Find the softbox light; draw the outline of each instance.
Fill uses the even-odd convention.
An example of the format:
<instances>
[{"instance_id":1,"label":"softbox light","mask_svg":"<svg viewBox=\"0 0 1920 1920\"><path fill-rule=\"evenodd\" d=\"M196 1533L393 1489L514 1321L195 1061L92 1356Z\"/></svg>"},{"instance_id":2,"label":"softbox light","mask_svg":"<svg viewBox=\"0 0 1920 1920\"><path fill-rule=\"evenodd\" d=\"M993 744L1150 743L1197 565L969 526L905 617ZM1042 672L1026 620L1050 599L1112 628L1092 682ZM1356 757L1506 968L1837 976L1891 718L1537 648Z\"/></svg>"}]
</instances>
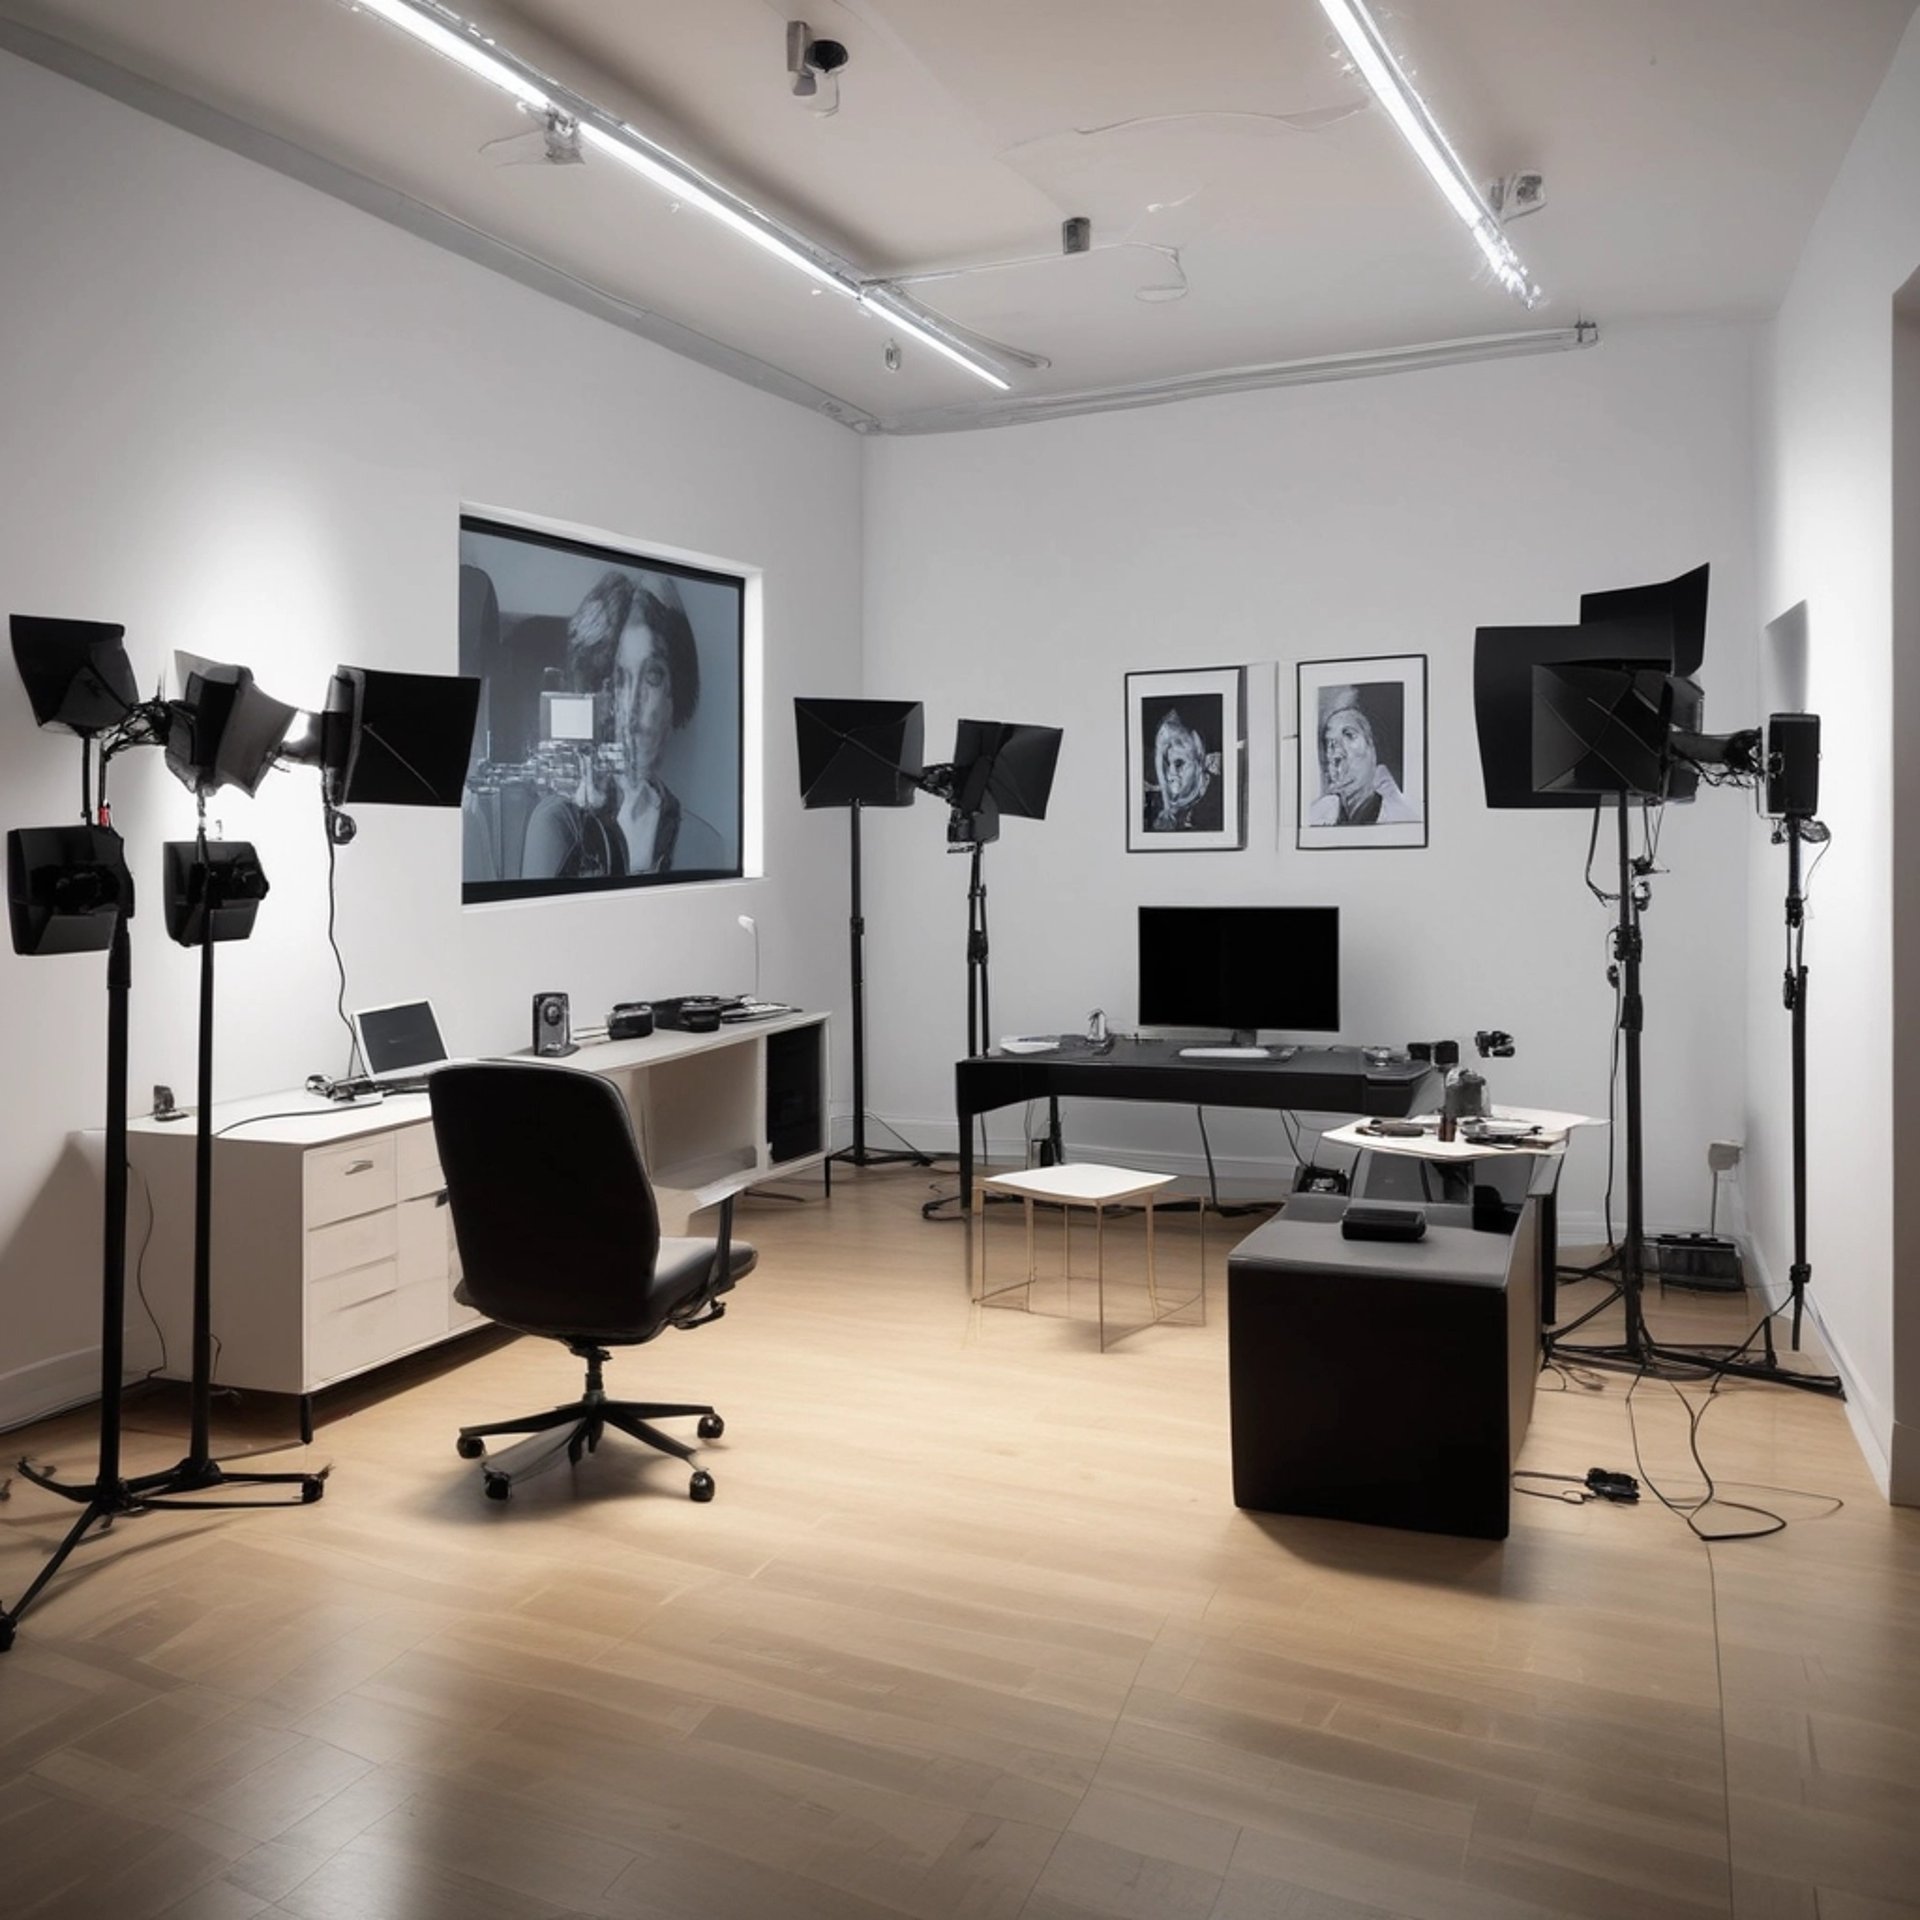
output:
<instances>
[{"instance_id":1,"label":"softbox light","mask_svg":"<svg viewBox=\"0 0 1920 1920\"><path fill-rule=\"evenodd\" d=\"M62 727L89 738L126 717L138 700L134 671L122 645L125 629L122 625L13 614L10 628L14 657L39 727Z\"/></svg>"},{"instance_id":2,"label":"softbox light","mask_svg":"<svg viewBox=\"0 0 1920 1920\"><path fill-rule=\"evenodd\" d=\"M1588 801L1604 795L1665 799L1669 780L1669 748L1675 680L1655 670L1566 663L1533 668L1534 709L1532 723L1533 778L1536 791L1570 793Z\"/></svg>"},{"instance_id":3,"label":"softbox light","mask_svg":"<svg viewBox=\"0 0 1920 1920\"><path fill-rule=\"evenodd\" d=\"M196 841L173 841L163 844L164 911L168 934L176 943L194 948L208 941L222 942L244 940L252 933L260 902L270 889L252 843L228 841L207 842L203 850Z\"/></svg>"},{"instance_id":4,"label":"softbox light","mask_svg":"<svg viewBox=\"0 0 1920 1920\"><path fill-rule=\"evenodd\" d=\"M469 767L481 687L479 677L407 673L343 666L333 675L323 725L323 791L330 805L366 804L441 807L459 807Z\"/></svg>"},{"instance_id":5,"label":"softbox light","mask_svg":"<svg viewBox=\"0 0 1920 1920\"><path fill-rule=\"evenodd\" d=\"M118 917L133 914L133 889L119 834L108 828L73 825L9 830L7 837L8 902L14 951L21 956L103 951L110 947Z\"/></svg>"},{"instance_id":6,"label":"softbox light","mask_svg":"<svg viewBox=\"0 0 1920 1920\"><path fill-rule=\"evenodd\" d=\"M174 659L182 690L180 698L172 703L165 752L168 767L192 792L205 796L224 786L236 786L254 795L299 715L296 709L270 697L256 684L250 669L177 651Z\"/></svg>"},{"instance_id":7,"label":"softbox light","mask_svg":"<svg viewBox=\"0 0 1920 1920\"><path fill-rule=\"evenodd\" d=\"M1474 707L1486 802L1494 809L1587 808L1593 803L1589 793L1562 789L1540 792L1534 785L1534 676L1536 668L1569 665L1646 668L1668 673L1672 664L1670 628L1630 622L1618 625L1605 624L1480 628L1476 634L1474 660Z\"/></svg>"},{"instance_id":8,"label":"softbox light","mask_svg":"<svg viewBox=\"0 0 1920 1920\"><path fill-rule=\"evenodd\" d=\"M924 710L921 702L799 697L794 703L801 798L807 808L862 806L902 807L912 805L924 767Z\"/></svg>"},{"instance_id":9,"label":"softbox light","mask_svg":"<svg viewBox=\"0 0 1920 1920\"><path fill-rule=\"evenodd\" d=\"M1699 673L1704 659L1710 566L1706 563L1668 582L1584 594L1579 605L1581 626L1639 626L1666 640L1670 648L1672 672L1687 678Z\"/></svg>"},{"instance_id":10,"label":"softbox light","mask_svg":"<svg viewBox=\"0 0 1920 1920\"><path fill-rule=\"evenodd\" d=\"M1061 729L1034 725L961 719L958 725L953 761L955 788L951 801L957 810L968 815L988 808L1003 816L1044 818L1063 737Z\"/></svg>"}]
</instances>

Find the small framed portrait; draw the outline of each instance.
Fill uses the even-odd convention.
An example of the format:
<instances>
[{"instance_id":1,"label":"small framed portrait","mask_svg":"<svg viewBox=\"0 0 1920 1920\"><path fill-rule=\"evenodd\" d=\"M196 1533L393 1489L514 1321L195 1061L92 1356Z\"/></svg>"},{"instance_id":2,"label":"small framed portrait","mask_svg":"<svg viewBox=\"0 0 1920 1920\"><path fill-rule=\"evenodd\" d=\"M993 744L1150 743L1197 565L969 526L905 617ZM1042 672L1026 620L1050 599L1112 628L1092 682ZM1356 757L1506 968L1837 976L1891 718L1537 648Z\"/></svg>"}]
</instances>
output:
<instances>
[{"instance_id":1,"label":"small framed portrait","mask_svg":"<svg viewBox=\"0 0 1920 1920\"><path fill-rule=\"evenodd\" d=\"M1132 852L1239 850L1246 846L1246 671L1244 666L1134 673L1125 676L1127 795L1127 847Z\"/></svg>"},{"instance_id":2,"label":"small framed portrait","mask_svg":"<svg viewBox=\"0 0 1920 1920\"><path fill-rule=\"evenodd\" d=\"M1298 663L1298 787L1297 846L1303 850L1425 847L1428 842L1427 715L1426 656L1403 655L1353 659L1308 661Z\"/></svg>"}]
</instances>

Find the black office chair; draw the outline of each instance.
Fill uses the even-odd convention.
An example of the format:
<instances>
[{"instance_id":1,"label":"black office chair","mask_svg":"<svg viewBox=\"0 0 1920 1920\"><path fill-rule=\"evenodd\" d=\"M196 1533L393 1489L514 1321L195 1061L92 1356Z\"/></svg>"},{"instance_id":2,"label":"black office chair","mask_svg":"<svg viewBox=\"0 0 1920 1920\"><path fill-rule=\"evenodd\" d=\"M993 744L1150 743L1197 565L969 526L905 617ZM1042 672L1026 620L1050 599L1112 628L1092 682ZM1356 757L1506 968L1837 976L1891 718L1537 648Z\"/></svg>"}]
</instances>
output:
<instances>
[{"instance_id":1,"label":"black office chair","mask_svg":"<svg viewBox=\"0 0 1920 1920\"><path fill-rule=\"evenodd\" d=\"M711 1406L611 1400L603 1390L601 1368L613 1347L643 1344L667 1330L707 1325L725 1311L719 1297L756 1264L756 1250L731 1238L732 1199L722 1204L718 1239L666 1238L624 1101L611 1081L580 1070L528 1062L463 1064L441 1068L428 1081L433 1123L464 1276L456 1296L502 1326L560 1341L588 1366L581 1399L525 1418L463 1427L456 1443L462 1458L482 1459L488 1437L507 1434L538 1436L483 1460L489 1498L508 1499L514 1481L555 1463L563 1450L574 1464L612 1427L683 1461L693 1462L696 1450L650 1424L655 1419L698 1416L700 1439L719 1438L725 1424ZM696 1469L688 1491L697 1502L714 1496L712 1474Z\"/></svg>"}]
</instances>

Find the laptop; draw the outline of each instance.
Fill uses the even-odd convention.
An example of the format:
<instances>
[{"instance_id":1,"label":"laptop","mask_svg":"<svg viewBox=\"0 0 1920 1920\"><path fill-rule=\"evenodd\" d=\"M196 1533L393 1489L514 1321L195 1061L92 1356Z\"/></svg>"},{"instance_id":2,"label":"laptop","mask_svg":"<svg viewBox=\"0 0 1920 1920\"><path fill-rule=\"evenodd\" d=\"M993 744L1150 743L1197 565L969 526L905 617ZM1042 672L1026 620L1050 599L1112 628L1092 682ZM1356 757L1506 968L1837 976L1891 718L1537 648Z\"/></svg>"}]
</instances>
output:
<instances>
[{"instance_id":1,"label":"laptop","mask_svg":"<svg viewBox=\"0 0 1920 1920\"><path fill-rule=\"evenodd\" d=\"M379 1084L421 1081L438 1067L451 1063L431 1003L425 1000L356 1011L350 1015L368 1078Z\"/></svg>"}]
</instances>

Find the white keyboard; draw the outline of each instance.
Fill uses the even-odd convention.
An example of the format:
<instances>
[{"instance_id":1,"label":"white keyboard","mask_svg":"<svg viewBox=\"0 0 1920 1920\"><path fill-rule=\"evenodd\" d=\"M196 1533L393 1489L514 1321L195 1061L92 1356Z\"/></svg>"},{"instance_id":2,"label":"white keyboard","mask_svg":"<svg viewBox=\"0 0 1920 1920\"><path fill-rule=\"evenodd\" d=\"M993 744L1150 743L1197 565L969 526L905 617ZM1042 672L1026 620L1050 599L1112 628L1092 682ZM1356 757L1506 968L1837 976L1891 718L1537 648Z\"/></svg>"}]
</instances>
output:
<instances>
[{"instance_id":1,"label":"white keyboard","mask_svg":"<svg viewBox=\"0 0 1920 1920\"><path fill-rule=\"evenodd\" d=\"M1267 1059L1272 1057L1270 1050L1263 1046L1241 1047L1229 1046L1209 1047L1204 1045L1180 1048L1178 1056L1184 1059L1216 1059L1220 1060Z\"/></svg>"}]
</instances>

